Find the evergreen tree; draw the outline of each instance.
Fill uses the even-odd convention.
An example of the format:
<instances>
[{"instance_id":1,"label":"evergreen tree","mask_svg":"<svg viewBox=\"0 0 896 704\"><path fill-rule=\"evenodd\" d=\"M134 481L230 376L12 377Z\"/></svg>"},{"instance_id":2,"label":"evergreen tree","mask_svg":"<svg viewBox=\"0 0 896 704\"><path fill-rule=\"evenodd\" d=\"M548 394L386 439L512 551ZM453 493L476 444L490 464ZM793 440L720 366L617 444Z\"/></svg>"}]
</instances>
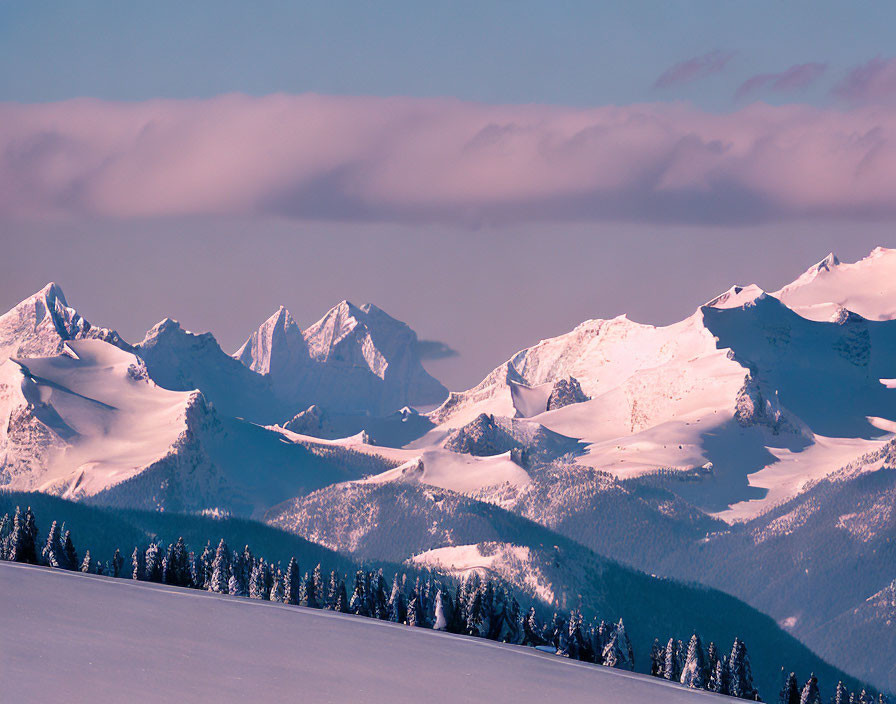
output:
<instances>
[{"instance_id":1,"label":"evergreen tree","mask_svg":"<svg viewBox=\"0 0 896 704\"><path fill-rule=\"evenodd\" d=\"M300 578L299 567L294 557L291 557L287 567L284 586L284 602L291 605L296 605L300 604L299 595Z\"/></svg>"},{"instance_id":2,"label":"evergreen tree","mask_svg":"<svg viewBox=\"0 0 896 704\"><path fill-rule=\"evenodd\" d=\"M284 575L279 566L273 576L273 582L270 594L270 602L276 602L283 603L285 598L284 593Z\"/></svg>"},{"instance_id":3,"label":"evergreen tree","mask_svg":"<svg viewBox=\"0 0 896 704\"><path fill-rule=\"evenodd\" d=\"M346 588L344 580L340 579L337 589L334 610L339 613L349 613L350 611Z\"/></svg>"},{"instance_id":4,"label":"evergreen tree","mask_svg":"<svg viewBox=\"0 0 896 704\"><path fill-rule=\"evenodd\" d=\"M390 615L390 600L385 580L381 571L379 571L372 581L372 616L380 620L388 620Z\"/></svg>"},{"instance_id":5,"label":"evergreen tree","mask_svg":"<svg viewBox=\"0 0 896 704\"><path fill-rule=\"evenodd\" d=\"M859 700L860 704L873 704L873 700L870 694L863 688L860 693Z\"/></svg>"},{"instance_id":6,"label":"evergreen tree","mask_svg":"<svg viewBox=\"0 0 896 704\"><path fill-rule=\"evenodd\" d=\"M433 626L434 630L446 631L450 620L450 596L443 594L442 588L436 592L435 603L435 620Z\"/></svg>"},{"instance_id":7,"label":"evergreen tree","mask_svg":"<svg viewBox=\"0 0 896 704\"><path fill-rule=\"evenodd\" d=\"M212 571L212 567L214 560L214 554L210 545L210 541L208 541L196 564L196 572L194 579L196 588L210 591Z\"/></svg>"},{"instance_id":8,"label":"evergreen tree","mask_svg":"<svg viewBox=\"0 0 896 704\"><path fill-rule=\"evenodd\" d=\"M9 560L9 541L11 529L11 521L8 513L5 513L0 519L0 560Z\"/></svg>"},{"instance_id":9,"label":"evergreen tree","mask_svg":"<svg viewBox=\"0 0 896 704\"><path fill-rule=\"evenodd\" d=\"M145 554L145 564L144 573L146 581L160 583L163 581L162 558L160 547L157 543L151 542L148 547Z\"/></svg>"},{"instance_id":10,"label":"evergreen tree","mask_svg":"<svg viewBox=\"0 0 896 704\"><path fill-rule=\"evenodd\" d=\"M474 592L471 593L467 608L466 633L472 636L480 637L480 628L482 624L483 614L483 591L478 587ZM416 589L414 593L414 598L416 598ZM409 613L410 611L410 603L409 605Z\"/></svg>"},{"instance_id":11,"label":"evergreen tree","mask_svg":"<svg viewBox=\"0 0 896 704\"><path fill-rule=\"evenodd\" d=\"M664 652L664 656L663 677L668 680L676 681L680 680L681 673L678 669L679 659L677 653L678 646L677 642L674 638L670 638L666 645Z\"/></svg>"},{"instance_id":12,"label":"evergreen tree","mask_svg":"<svg viewBox=\"0 0 896 704\"><path fill-rule=\"evenodd\" d=\"M263 559L259 558L255 562L252 569L249 586L249 598L256 599L262 600L267 599L268 594L265 590L265 564Z\"/></svg>"},{"instance_id":13,"label":"evergreen tree","mask_svg":"<svg viewBox=\"0 0 896 704\"><path fill-rule=\"evenodd\" d=\"M398 572L394 576L388 605L389 611L388 620L394 623L405 623L407 616L407 611L404 593L400 582Z\"/></svg>"},{"instance_id":14,"label":"evergreen tree","mask_svg":"<svg viewBox=\"0 0 896 704\"><path fill-rule=\"evenodd\" d=\"M137 547L135 547L132 556L132 580L145 581L145 553Z\"/></svg>"},{"instance_id":15,"label":"evergreen tree","mask_svg":"<svg viewBox=\"0 0 896 704\"><path fill-rule=\"evenodd\" d=\"M754 700L757 694L752 681L752 675L749 658L745 644L736 637L728 661L729 685L729 692L730 696L746 699Z\"/></svg>"},{"instance_id":16,"label":"evergreen tree","mask_svg":"<svg viewBox=\"0 0 896 704\"><path fill-rule=\"evenodd\" d=\"M228 582L228 593L236 596L243 597L248 596L249 589L248 578L243 560L243 553L235 551L231 557L231 573Z\"/></svg>"},{"instance_id":17,"label":"evergreen tree","mask_svg":"<svg viewBox=\"0 0 896 704\"><path fill-rule=\"evenodd\" d=\"M334 569L330 574L328 582L325 608L329 610L335 610L336 602L338 594L339 584L339 577L336 571Z\"/></svg>"},{"instance_id":18,"label":"evergreen tree","mask_svg":"<svg viewBox=\"0 0 896 704\"><path fill-rule=\"evenodd\" d=\"M698 635L694 633L689 643L685 660L680 679L681 683L693 689L704 689L706 685L706 667L704 657L702 644Z\"/></svg>"},{"instance_id":19,"label":"evergreen tree","mask_svg":"<svg viewBox=\"0 0 896 704\"><path fill-rule=\"evenodd\" d=\"M795 673L791 672L786 678L779 694L779 704L799 704L800 700L800 690L796 678ZM847 704L845 702L840 704Z\"/></svg>"},{"instance_id":20,"label":"evergreen tree","mask_svg":"<svg viewBox=\"0 0 896 704\"><path fill-rule=\"evenodd\" d=\"M368 600L365 588L366 577L362 570L358 570L355 576L354 589L349 602L349 612L355 614L363 616L370 616Z\"/></svg>"},{"instance_id":21,"label":"evergreen tree","mask_svg":"<svg viewBox=\"0 0 896 704\"><path fill-rule=\"evenodd\" d=\"M163 578L165 583L170 585L186 587L192 586L192 575L190 571L188 554L183 537L179 537L175 543L168 545L163 565Z\"/></svg>"},{"instance_id":22,"label":"evergreen tree","mask_svg":"<svg viewBox=\"0 0 896 704\"><path fill-rule=\"evenodd\" d=\"M847 690L842 681L838 681L835 692L832 704L848 704L849 700L849 695Z\"/></svg>"},{"instance_id":23,"label":"evergreen tree","mask_svg":"<svg viewBox=\"0 0 896 704\"><path fill-rule=\"evenodd\" d=\"M800 700L800 704L821 704L821 697L817 683L817 679L813 673L802 689Z\"/></svg>"},{"instance_id":24,"label":"evergreen tree","mask_svg":"<svg viewBox=\"0 0 896 704\"><path fill-rule=\"evenodd\" d=\"M87 550L84 557L83 561L80 567L80 571L83 573L92 573L94 570L94 564L91 558L89 549Z\"/></svg>"},{"instance_id":25,"label":"evergreen tree","mask_svg":"<svg viewBox=\"0 0 896 704\"><path fill-rule=\"evenodd\" d=\"M408 601L406 624L411 627L418 627L422 625L422 621L418 613L420 604L419 596L416 589L414 589Z\"/></svg>"},{"instance_id":26,"label":"evergreen tree","mask_svg":"<svg viewBox=\"0 0 896 704\"><path fill-rule=\"evenodd\" d=\"M602 663L604 666L621 669L629 669L626 662L626 657L621 644L617 632L613 632L604 648L602 655Z\"/></svg>"},{"instance_id":27,"label":"evergreen tree","mask_svg":"<svg viewBox=\"0 0 896 704\"><path fill-rule=\"evenodd\" d=\"M44 547L41 554L42 563L50 567L57 568L61 568L65 562L65 557L59 528L57 522L53 521Z\"/></svg>"},{"instance_id":28,"label":"evergreen tree","mask_svg":"<svg viewBox=\"0 0 896 704\"><path fill-rule=\"evenodd\" d=\"M570 659L579 660L584 660L585 649L584 638L582 631L582 616L580 610L574 609L571 613L568 623L567 634L567 654Z\"/></svg>"},{"instance_id":29,"label":"evergreen tree","mask_svg":"<svg viewBox=\"0 0 896 704\"><path fill-rule=\"evenodd\" d=\"M527 614L522 619L521 627L522 633L522 645L534 647L545 644L541 636L542 626L539 622L535 608L531 607Z\"/></svg>"},{"instance_id":30,"label":"evergreen tree","mask_svg":"<svg viewBox=\"0 0 896 704\"><path fill-rule=\"evenodd\" d=\"M219 541L211 567L212 571L207 590L216 593L224 594L228 593L228 589L230 576L230 552L223 538Z\"/></svg>"},{"instance_id":31,"label":"evergreen tree","mask_svg":"<svg viewBox=\"0 0 896 704\"><path fill-rule=\"evenodd\" d=\"M312 572L311 579L309 583L308 594L308 607L320 609L324 607L324 585L321 567L319 562Z\"/></svg>"},{"instance_id":32,"label":"evergreen tree","mask_svg":"<svg viewBox=\"0 0 896 704\"><path fill-rule=\"evenodd\" d=\"M303 605L315 609L321 608L320 597L320 571L319 566L310 574L305 576L305 592L303 601Z\"/></svg>"},{"instance_id":33,"label":"evergreen tree","mask_svg":"<svg viewBox=\"0 0 896 704\"><path fill-rule=\"evenodd\" d=\"M710 677L715 670L716 663L720 660L717 647L714 642L711 641L707 649L707 671Z\"/></svg>"},{"instance_id":34,"label":"evergreen tree","mask_svg":"<svg viewBox=\"0 0 896 704\"><path fill-rule=\"evenodd\" d=\"M665 649L660 643L656 637L651 648L650 657L651 666L650 667L650 675L656 677L664 677L665 669Z\"/></svg>"},{"instance_id":35,"label":"evergreen tree","mask_svg":"<svg viewBox=\"0 0 896 704\"><path fill-rule=\"evenodd\" d=\"M725 695L729 695L729 676L725 659L719 659L716 662L708 687L709 691Z\"/></svg>"},{"instance_id":36,"label":"evergreen tree","mask_svg":"<svg viewBox=\"0 0 896 704\"><path fill-rule=\"evenodd\" d=\"M73 544L70 530L65 530L62 542L63 544L63 550L65 557L65 569L72 570L72 571L77 570L80 564L77 552Z\"/></svg>"},{"instance_id":37,"label":"evergreen tree","mask_svg":"<svg viewBox=\"0 0 896 704\"><path fill-rule=\"evenodd\" d=\"M121 577L121 572L124 562L124 560L119 550L116 549L113 556L111 563L112 575L115 579Z\"/></svg>"},{"instance_id":38,"label":"evergreen tree","mask_svg":"<svg viewBox=\"0 0 896 704\"><path fill-rule=\"evenodd\" d=\"M37 564L36 540L37 532L34 516L29 506L23 515L21 508L17 506L13 522L12 532L9 537L9 561L30 564Z\"/></svg>"}]
</instances>

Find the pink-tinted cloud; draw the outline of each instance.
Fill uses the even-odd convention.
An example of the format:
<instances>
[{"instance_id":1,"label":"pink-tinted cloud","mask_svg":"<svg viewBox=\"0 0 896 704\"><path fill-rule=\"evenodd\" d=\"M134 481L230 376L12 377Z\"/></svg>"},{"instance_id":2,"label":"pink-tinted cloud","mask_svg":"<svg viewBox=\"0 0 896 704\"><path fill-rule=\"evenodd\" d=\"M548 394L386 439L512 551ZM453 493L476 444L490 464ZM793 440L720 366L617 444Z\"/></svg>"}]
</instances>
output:
<instances>
[{"instance_id":1,"label":"pink-tinted cloud","mask_svg":"<svg viewBox=\"0 0 896 704\"><path fill-rule=\"evenodd\" d=\"M706 54L677 63L668 69L658 77L654 84L654 88L668 88L694 81L722 71L734 55L734 52L726 52L719 50L713 50Z\"/></svg>"},{"instance_id":2,"label":"pink-tinted cloud","mask_svg":"<svg viewBox=\"0 0 896 704\"><path fill-rule=\"evenodd\" d=\"M0 104L0 218L87 217L127 218L190 215L280 216L306 220L347 220L388 222L509 223L528 221L642 221L660 223L749 223L815 216L890 219L896 217L896 108L876 107L842 111L793 105L771 106L758 103L729 114L708 113L681 104L654 104L584 109L542 106L490 105L438 99L306 96L229 96L205 100L158 100L125 104L86 99L49 104Z\"/></svg>"},{"instance_id":3,"label":"pink-tinted cloud","mask_svg":"<svg viewBox=\"0 0 896 704\"><path fill-rule=\"evenodd\" d=\"M878 57L852 69L849 73L834 89L834 94L852 103L858 104L865 103L869 104L882 103L892 104L896 103L896 58L886 59Z\"/></svg>"},{"instance_id":4,"label":"pink-tinted cloud","mask_svg":"<svg viewBox=\"0 0 896 704\"><path fill-rule=\"evenodd\" d=\"M743 82L736 92L736 99L742 99L754 95L763 90L767 90L777 93L792 93L805 90L823 75L827 68L826 64L818 63L806 63L793 66L780 73L768 73L755 75Z\"/></svg>"}]
</instances>

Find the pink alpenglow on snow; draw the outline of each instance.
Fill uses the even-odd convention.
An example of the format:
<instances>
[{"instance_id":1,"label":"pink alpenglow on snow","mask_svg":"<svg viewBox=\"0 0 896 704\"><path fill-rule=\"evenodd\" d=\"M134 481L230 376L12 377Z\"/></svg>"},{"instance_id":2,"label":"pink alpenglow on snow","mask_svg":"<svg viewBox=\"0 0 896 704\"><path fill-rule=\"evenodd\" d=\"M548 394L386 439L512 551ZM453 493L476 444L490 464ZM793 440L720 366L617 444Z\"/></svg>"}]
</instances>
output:
<instances>
[{"instance_id":1,"label":"pink alpenglow on snow","mask_svg":"<svg viewBox=\"0 0 896 704\"><path fill-rule=\"evenodd\" d=\"M531 105L488 105L448 99L383 98L277 94L264 97L229 95L203 100L157 100L129 103L84 99L45 104L0 104L0 218L149 217L188 215L283 216L305 220L419 223L438 222L466 225L536 221L618 221L664 223L749 223L784 221L805 217L880 219L896 216L896 109L879 106L846 111L799 105L775 106L756 104L728 114L712 114L684 104L649 104L585 109Z\"/></svg>"}]
</instances>

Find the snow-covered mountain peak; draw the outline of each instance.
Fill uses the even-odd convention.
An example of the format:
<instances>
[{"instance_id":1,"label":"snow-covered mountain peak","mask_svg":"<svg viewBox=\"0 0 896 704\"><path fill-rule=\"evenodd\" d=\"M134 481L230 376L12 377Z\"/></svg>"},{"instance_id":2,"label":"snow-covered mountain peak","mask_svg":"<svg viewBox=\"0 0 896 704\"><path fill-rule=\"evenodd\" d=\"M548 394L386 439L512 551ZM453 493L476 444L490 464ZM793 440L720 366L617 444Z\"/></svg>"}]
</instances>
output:
<instances>
[{"instance_id":1,"label":"snow-covered mountain peak","mask_svg":"<svg viewBox=\"0 0 896 704\"><path fill-rule=\"evenodd\" d=\"M804 272L801 276L772 295L803 317L820 321L829 321L834 319L842 308L858 314L870 320L888 320L896 318L896 250L881 247L877 247L866 257L854 263L842 263L835 255L831 254Z\"/></svg>"},{"instance_id":2,"label":"snow-covered mountain peak","mask_svg":"<svg viewBox=\"0 0 896 704\"><path fill-rule=\"evenodd\" d=\"M747 286L742 286L734 285L723 293L704 304L707 307L724 309L741 307L753 304L767 295L760 287L755 284L751 284Z\"/></svg>"},{"instance_id":3,"label":"snow-covered mountain peak","mask_svg":"<svg viewBox=\"0 0 896 704\"><path fill-rule=\"evenodd\" d=\"M272 315L253 333L233 356L252 370L261 374L270 374L274 377L282 375L296 375L297 369L307 364L308 352L301 329L287 308L280 306L278 310Z\"/></svg>"},{"instance_id":4,"label":"snow-covered mountain peak","mask_svg":"<svg viewBox=\"0 0 896 704\"><path fill-rule=\"evenodd\" d=\"M61 288L56 282L50 282L39 291L25 299L8 312L0 316L0 362L12 356L52 356L62 351L64 343L69 340L87 338L101 339L123 348L129 347L115 331L93 326L68 304Z\"/></svg>"}]
</instances>

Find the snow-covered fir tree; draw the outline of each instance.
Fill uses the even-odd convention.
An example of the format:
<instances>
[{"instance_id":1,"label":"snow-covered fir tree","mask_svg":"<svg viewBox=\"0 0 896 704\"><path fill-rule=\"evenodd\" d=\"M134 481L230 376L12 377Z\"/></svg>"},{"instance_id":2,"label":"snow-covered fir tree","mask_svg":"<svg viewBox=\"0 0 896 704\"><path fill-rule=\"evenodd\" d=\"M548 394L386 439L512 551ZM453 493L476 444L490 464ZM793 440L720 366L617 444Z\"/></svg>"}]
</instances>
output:
<instances>
[{"instance_id":1,"label":"snow-covered fir tree","mask_svg":"<svg viewBox=\"0 0 896 704\"><path fill-rule=\"evenodd\" d=\"M145 553L145 560L144 573L146 581L160 583L163 581L163 576L162 555L160 547L157 543L151 541Z\"/></svg>"},{"instance_id":2,"label":"snow-covered fir tree","mask_svg":"<svg viewBox=\"0 0 896 704\"><path fill-rule=\"evenodd\" d=\"M432 629L444 631L448 628L449 619L446 613L446 609L450 609L450 605L446 604L446 600L451 599L442 593L444 592L440 589L436 592L435 603L435 620Z\"/></svg>"},{"instance_id":3,"label":"snow-covered fir tree","mask_svg":"<svg viewBox=\"0 0 896 704\"><path fill-rule=\"evenodd\" d=\"M251 571L249 587L249 597L253 599L264 600L268 598L268 594L265 589L265 563L262 557L255 560Z\"/></svg>"},{"instance_id":4,"label":"snow-covered fir tree","mask_svg":"<svg viewBox=\"0 0 896 704\"><path fill-rule=\"evenodd\" d=\"M735 638L731 653L728 659L729 695L744 699L755 700L757 693L752 681L752 675L749 657L745 645L739 638Z\"/></svg>"},{"instance_id":5,"label":"snow-covered fir tree","mask_svg":"<svg viewBox=\"0 0 896 704\"><path fill-rule=\"evenodd\" d=\"M41 553L41 557L43 564L55 568L62 568L65 564L65 558L60 530L56 521L53 521L47 537L47 540Z\"/></svg>"},{"instance_id":6,"label":"snow-covered fir tree","mask_svg":"<svg viewBox=\"0 0 896 704\"><path fill-rule=\"evenodd\" d=\"M803 688L800 697L800 704L821 704L822 702L820 692L818 686L817 679L813 672Z\"/></svg>"},{"instance_id":7,"label":"snow-covered fir tree","mask_svg":"<svg viewBox=\"0 0 896 704\"><path fill-rule=\"evenodd\" d=\"M785 679L779 694L778 701L779 704L799 704L800 698L800 689L794 672L790 672ZM838 704L847 704L845 701Z\"/></svg>"},{"instance_id":8,"label":"snow-covered fir tree","mask_svg":"<svg viewBox=\"0 0 896 704\"><path fill-rule=\"evenodd\" d=\"M369 604L366 591L366 576L362 570L358 570L355 575L354 588L349 603L349 612L355 614L363 616L370 616L369 609Z\"/></svg>"},{"instance_id":9,"label":"snow-covered fir tree","mask_svg":"<svg viewBox=\"0 0 896 704\"><path fill-rule=\"evenodd\" d=\"M131 575L133 580L144 581L145 579L145 553L139 548L135 546L132 556L131 562L132 566Z\"/></svg>"},{"instance_id":10,"label":"snow-covered fir tree","mask_svg":"<svg viewBox=\"0 0 896 704\"><path fill-rule=\"evenodd\" d=\"M835 691L834 697L831 704L848 704L849 700L849 694L845 686L842 681L838 681Z\"/></svg>"},{"instance_id":11,"label":"snow-covered fir tree","mask_svg":"<svg viewBox=\"0 0 896 704\"><path fill-rule=\"evenodd\" d=\"M37 551L36 547L37 531L34 515L29 506L24 513L17 507L13 521L12 531L8 539L9 543L8 551L10 560L14 562L33 564L37 563Z\"/></svg>"},{"instance_id":12,"label":"snow-covered fir tree","mask_svg":"<svg viewBox=\"0 0 896 704\"><path fill-rule=\"evenodd\" d=\"M698 635L694 633L691 638L689 643L685 660L680 679L681 683L693 689L704 689L706 684L707 677L706 668L702 644Z\"/></svg>"},{"instance_id":13,"label":"snow-covered fir tree","mask_svg":"<svg viewBox=\"0 0 896 704\"><path fill-rule=\"evenodd\" d=\"M404 594L398 573L397 572L394 576L388 604L389 611L388 620L394 623L405 623L407 616L407 611Z\"/></svg>"},{"instance_id":14,"label":"snow-covered fir tree","mask_svg":"<svg viewBox=\"0 0 896 704\"><path fill-rule=\"evenodd\" d=\"M80 571L83 573L90 573L94 572L94 564L89 550L86 550L84 558L80 567Z\"/></svg>"},{"instance_id":15,"label":"snow-covered fir tree","mask_svg":"<svg viewBox=\"0 0 896 704\"><path fill-rule=\"evenodd\" d=\"M121 577L121 571L123 567L124 563L124 559L121 554L119 549L116 549L113 556L111 562L112 574L113 578L117 578Z\"/></svg>"},{"instance_id":16,"label":"snow-covered fir tree","mask_svg":"<svg viewBox=\"0 0 896 704\"><path fill-rule=\"evenodd\" d=\"M286 570L284 588L284 603L297 606L300 602L300 582L301 578L298 564L294 557L291 557Z\"/></svg>"},{"instance_id":17,"label":"snow-covered fir tree","mask_svg":"<svg viewBox=\"0 0 896 704\"><path fill-rule=\"evenodd\" d=\"M273 574L273 583L270 592L269 601L274 602L283 603L285 598L284 591L284 586L285 576L279 566Z\"/></svg>"},{"instance_id":18,"label":"snow-covered fir tree","mask_svg":"<svg viewBox=\"0 0 896 704\"><path fill-rule=\"evenodd\" d=\"M207 588L208 591L224 594L228 593L228 588L230 576L230 552L223 538L222 537L215 552L211 567L211 576Z\"/></svg>"},{"instance_id":19,"label":"snow-covered fir tree","mask_svg":"<svg viewBox=\"0 0 896 704\"><path fill-rule=\"evenodd\" d=\"M65 558L65 569L73 570L77 570L80 564L76 548L73 543L70 530L64 530L64 533L62 541L63 547L63 551Z\"/></svg>"}]
</instances>

